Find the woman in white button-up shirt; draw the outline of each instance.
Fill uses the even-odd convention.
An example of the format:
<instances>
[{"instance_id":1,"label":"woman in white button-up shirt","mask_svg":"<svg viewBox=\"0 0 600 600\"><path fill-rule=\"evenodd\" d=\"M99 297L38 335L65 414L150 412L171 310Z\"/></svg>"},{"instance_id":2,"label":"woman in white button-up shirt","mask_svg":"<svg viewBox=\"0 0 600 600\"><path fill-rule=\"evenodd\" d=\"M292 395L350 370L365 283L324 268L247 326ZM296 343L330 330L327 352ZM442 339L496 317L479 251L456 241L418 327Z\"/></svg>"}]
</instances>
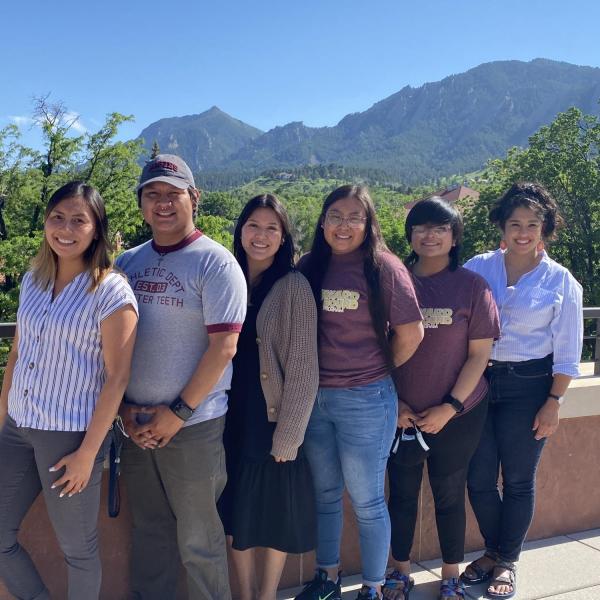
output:
<instances>
[{"instance_id":1,"label":"woman in white button-up shirt","mask_svg":"<svg viewBox=\"0 0 600 600\"><path fill-rule=\"evenodd\" d=\"M69 600L95 600L100 592L101 571L96 532L105 438L115 416L127 382L137 323L137 306L135 298L125 278L112 270L107 233L107 220L102 198L94 188L82 182L70 182L55 192L46 208L42 246L22 282L17 320L17 331L7 365L0 400L0 576L11 593L18 598L50 599L49 593L27 553L17 540L19 525L41 490L67 564Z\"/></svg>"},{"instance_id":2,"label":"woman in white button-up shirt","mask_svg":"<svg viewBox=\"0 0 600 600\"><path fill-rule=\"evenodd\" d=\"M484 276L491 288L499 310L501 337L493 346L491 360L486 372L490 387L489 413L480 444L471 462L468 481L469 495L486 547L485 555L470 564L462 577L468 584L491 580L486 595L493 598L511 598L516 591L515 566L533 516L536 471L545 441L558 428L560 404L572 378L577 377L582 345L582 288L569 271L550 258L544 248L562 222L556 202L541 185L523 182L513 185L496 203L490 212L490 220L502 230L501 249L471 258L464 266ZM502 494L497 490L500 466L503 474Z\"/></svg>"}]
</instances>

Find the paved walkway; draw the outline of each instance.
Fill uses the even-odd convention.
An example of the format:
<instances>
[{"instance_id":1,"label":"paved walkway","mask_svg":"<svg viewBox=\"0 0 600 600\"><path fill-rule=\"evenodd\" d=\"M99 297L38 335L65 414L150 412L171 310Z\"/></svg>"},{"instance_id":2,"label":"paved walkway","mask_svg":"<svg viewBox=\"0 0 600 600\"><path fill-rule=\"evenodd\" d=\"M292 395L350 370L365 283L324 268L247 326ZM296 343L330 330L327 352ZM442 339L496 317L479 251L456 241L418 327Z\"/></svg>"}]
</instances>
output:
<instances>
[{"instance_id":1,"label":"paved walkway","mask_svg":"<svg viewBox=\"0 0 600 600\"><path fill-rule=\"evenodd\" d=\"M600 528L578 533L525 543L524 551L519 562L517 574L517 600L600 600ZM439 588L441 560L418 562L413 574L416 584L410 595L410 600L436 600ZM360 577L349 577L344 580L344 600L355 600L360 584ZM481 585L467 588L467 599L484 599L485 586ZM301 588L281 592L278 597L282 600L292 598ZM481 553L473 553L466 556L463 567Z\"/></svg>"}]
</instances>

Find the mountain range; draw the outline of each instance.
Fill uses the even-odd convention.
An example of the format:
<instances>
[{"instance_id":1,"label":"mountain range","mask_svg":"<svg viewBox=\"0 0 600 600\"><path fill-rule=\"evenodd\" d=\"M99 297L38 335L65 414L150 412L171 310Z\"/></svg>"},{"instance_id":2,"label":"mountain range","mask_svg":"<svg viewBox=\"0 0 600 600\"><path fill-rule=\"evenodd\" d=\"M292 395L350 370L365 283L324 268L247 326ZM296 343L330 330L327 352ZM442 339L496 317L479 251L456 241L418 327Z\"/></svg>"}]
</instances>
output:
<instances>
[{"instance_id":1,"label":"mountain range","mask_svg":"<svg viewBox=\"0 0 600 600\"><path fill-rule=\"evenodd\" d=\"M590 114L600 114L600 69L544 59L536 59L529 62L501 61L486 63L462 73L414 88L407 86L364 111L350 114L332 127L309 127L300 122L293 122L264 132L233 117L214 107L200 114L162 119L145 128L140 135L149 150L156 140L162 152L180 153L195 172L230 171L257 173L265 170L331 163L355 167L376 168L405 183L422 183L447 175L464 173L480 169L489 158L502 156L510 146L526 146L528 137L543 125L551 122L559 112L575 106Z\"/></svg>"}]
</instances>

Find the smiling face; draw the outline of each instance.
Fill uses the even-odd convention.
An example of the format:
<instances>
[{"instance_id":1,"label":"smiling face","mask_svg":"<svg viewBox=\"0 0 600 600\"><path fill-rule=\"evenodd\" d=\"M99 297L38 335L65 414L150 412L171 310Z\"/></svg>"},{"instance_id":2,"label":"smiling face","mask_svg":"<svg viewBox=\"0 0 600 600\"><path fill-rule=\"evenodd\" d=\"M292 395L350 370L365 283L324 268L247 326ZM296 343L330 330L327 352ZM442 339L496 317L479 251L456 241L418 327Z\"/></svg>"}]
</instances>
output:
<instances>
[{"instance_id":1,"label":"smiling face","mask_svg":"<svg viewBox=\"0 0 600 600\"><path fill-rule=\"evenodd\" d=\"M454 242L452 228L451 224L434 224L428 223L426 224L413 226L411 230L411 247L420 259L444 258L448 258L449 253L453 246Z\"/></svg>"},{"instance_id":2,"label":"smiling face","mask_svg":"<svg viewBox=\"0 0 600 600\"><path fill-rule=\"evenodd\" d=\"M331 248L332 254L346 254L354 251L359 248L365 239L367 218L366 212L361 202L353 197L347 197L336 201L330 206L324 216L322 224L325 239Z\"/></svg>"},{"instance_id":3,"label":"smiling face","mask_svg":"<svg viewBox=\"0 0 600 600\"><path fill-rule=\"evenodd\" d=\"M145 185L141 191L141 208L144 219L152 229L154 239L157 244L165 246L177 244L194 229L193 215L195 206L198 200L196 189L192 193L187 189L181 189L168 183L156 181Z\"/></svg>"},{"instance_id":4,"label":"smiling face","mask_svg":"<svg viewBox=\"0 0 600 600\"><path fill-rule=\"evenodd\" d=\"M96 227L94 214L80 195L61 200L49 213L44 224L44 230L46 241L57 256L59 261L76 261L83 262L85 252L95 239L96 235Z\"/></svg>"},{"instance_id":5,"label":"smiling face","mask_svg":"<svg viewBox=\"0 0 600 600\"><path fill-rule=\"evenodd\" d=\"M503 238L507 247L507 251L522 255L530 253L536 253L538 244L542 239L542 221L538 215L531 209L523 206L518 206L512 213L506 221L503 232Z\"/></svg>"},{"instance_id":6,"label":"smiling face","mask_svg":"<svg viewBox=\"0 0 600 600\"><path fill-rule=\"evenodd\" d=\"M272 208L261 207L254 210L241 228L241 243L246 255L249 264L253 263L260 266L261 271L266 269L273 263L274 257L283 242L283 232L280 220Z\"/></svg>"}]
</instances>

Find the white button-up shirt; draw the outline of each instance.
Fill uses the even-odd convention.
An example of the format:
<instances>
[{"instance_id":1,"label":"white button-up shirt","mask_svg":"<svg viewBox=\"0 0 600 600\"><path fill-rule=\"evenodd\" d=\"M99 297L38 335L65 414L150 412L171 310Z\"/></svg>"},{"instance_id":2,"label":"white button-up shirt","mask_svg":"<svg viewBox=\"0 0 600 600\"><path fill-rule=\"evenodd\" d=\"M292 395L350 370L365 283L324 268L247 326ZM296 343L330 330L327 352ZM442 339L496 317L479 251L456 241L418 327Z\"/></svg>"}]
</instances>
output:
<instances>
[{"instance_id":1,"label":"white button-up shirt","mask_svg":"<svg viewBox=\"0 0 600 600\"><path fill-rule=\"evenodd\" d=\"M494 343L491 358L500 361L522 361L541 358L553 353L553 374L559 373L574 377L578 377L582 346L583 332L582 287L566 268L555 262L544 251L540 263L531 271L523 275L514 286L508 286L503 250L477 255L465 263L465 267L483 276L490 286L499 311L501 338Z\"/></svg>"},{"instance_id":2,"label":"white button-up shirt","mask_svg":"<svg viewBox=\"0 0 600 600\"><path fill-rule=\"evenodd\" d=\"M21 286L19 307L17 315L18 337L18 355L8 399L8 412L19 427L61 431L85 431L90 423L94 409L105 379L100 326L103 320L120 308L129 304L137 311L137 302L124 276L114 272L107 275L93 293L88 292L91 280L87 270L69 283L56 298L52 298L52 284L44 291L34 283L31 272L26 273Z\"/></svg>"}]
</instances>

